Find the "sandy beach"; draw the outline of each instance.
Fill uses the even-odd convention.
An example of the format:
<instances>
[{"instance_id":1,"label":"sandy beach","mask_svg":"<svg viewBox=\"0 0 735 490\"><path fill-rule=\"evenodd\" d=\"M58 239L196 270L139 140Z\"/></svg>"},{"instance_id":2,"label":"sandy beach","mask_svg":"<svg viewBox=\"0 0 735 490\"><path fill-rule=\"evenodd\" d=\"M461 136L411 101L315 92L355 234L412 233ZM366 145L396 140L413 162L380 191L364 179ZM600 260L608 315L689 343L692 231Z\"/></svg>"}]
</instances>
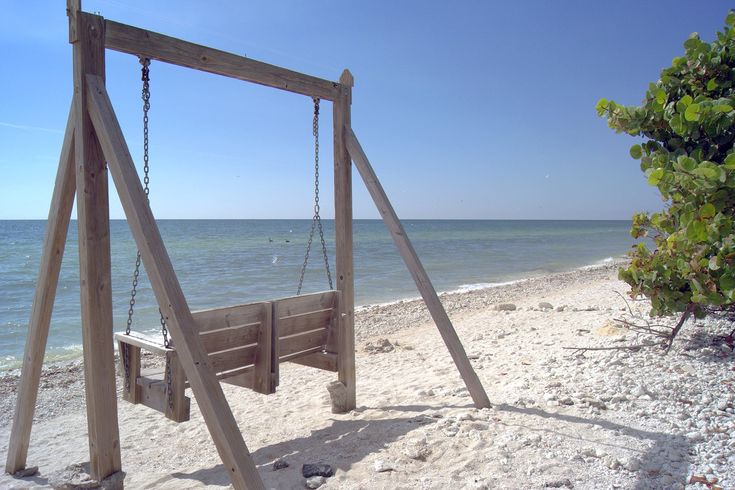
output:
<instances>
[{"instance_id":1,"label":"sandy beach","mask_svg":"<svg viewBox=\"0 0 735 490\"><path fill-rule=\"evenodd\" d=\"M524 280L499 287L442 295L442 299L494 407L476 410L422 302L408 301L364 307L356 313L358 409L346 414L332 414L326 387L335 375L293 364L282 365L279 392L266 397L246 389L222 385L266 488L304 489L303 463L328 463L335 470L320 489L484 489L573 488L578 489L735 488L735 356L727 336L733 326L720 320L689 322L666 357L658 346L635 350L577 350L573 347L616 347L654 340L620 327L616 319L632 317L623 298L628 286L617 280L617 266L613 264ZM119 401L120 437L126 488L229 488L229 482L194 399L190 421L178 425L145 407ZM0 488L56 487L65 483L64 468L88 460L83 379L79 362L46 367L27 462L40 467L39 474L23 479L0 475ZM0 378L0 456L5 462L18 373L10 373ZM649 306L643 301L629 303L634 316L644 315ZM273 462L284 459L288 466L274 471Z\"/></svg>"}]
</instances>

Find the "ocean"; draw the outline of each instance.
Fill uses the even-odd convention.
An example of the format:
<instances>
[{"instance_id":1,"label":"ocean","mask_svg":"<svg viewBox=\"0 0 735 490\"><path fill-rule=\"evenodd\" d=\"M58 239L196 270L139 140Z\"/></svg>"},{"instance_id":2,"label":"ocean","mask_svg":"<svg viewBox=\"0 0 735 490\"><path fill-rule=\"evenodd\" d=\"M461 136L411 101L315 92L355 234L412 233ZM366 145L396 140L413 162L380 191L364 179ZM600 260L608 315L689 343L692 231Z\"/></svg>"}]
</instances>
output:
<instances>
[{"instance_id":1,"label":"ocean","mask_svg":"<svg viewBox=\"0 0 735 490\"><path fill-rule=\"evenodd\" d=\"M478 288L548 273L575 269L625 255L634 242L629 233L630 221L409 220L405 220L404 226L436 289L446 291ZM311 220L160 220L159 227L191 310L277 298L296 294ZM45 221L20 221L0 221L0 371L20 367L42 249ZM381 220L354 220L354 247L356 306L417 297L418 292ZM81 357L77 235L76 222L72 220L62 267L46 353L46 363ZM125 220L112 220L111 225L114 330L125 330L136 252L136 247ZM145 332L159 332L158 309L149 283L142 269L137 293L133 328ZM307 293L329 289L319 239L316 234L302 292ZM323 220L330 265L334 276L334 224L332 220Z\"/></svg>"}]
</instances>

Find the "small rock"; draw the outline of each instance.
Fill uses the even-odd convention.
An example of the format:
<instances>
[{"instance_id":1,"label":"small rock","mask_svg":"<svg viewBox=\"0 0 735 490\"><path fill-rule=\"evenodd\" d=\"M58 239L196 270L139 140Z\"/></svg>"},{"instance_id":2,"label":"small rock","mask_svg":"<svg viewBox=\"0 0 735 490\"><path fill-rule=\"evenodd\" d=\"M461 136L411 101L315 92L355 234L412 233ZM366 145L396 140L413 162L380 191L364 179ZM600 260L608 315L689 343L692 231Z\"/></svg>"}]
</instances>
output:
<instances>
[{"instance_id":1,"label":"small rock","mask_svg":"<svg viewBox=\"0 0 735 490\"><path fill-rule=\"evenodd\" d=\"M569 478L558 480L546 482L543 485L544 488L567 488L571 489L575 487L574 486Z\"/></svg>"},{"instance_id":2,"label":"small rock","mask_svg":"<svg viewBox=\"0 0 735 490\"><path fill-rule=\"evenodd\" d=\"M318 463L315 464L309 463L302 465L302 476L307 479L316 476L331 477L334 473L333 469L330 464Z\"/></svg>"},{"instance_id":3,"label":"small rock","mask_svg":"<svg viewBox=\"0 0 735 490\"><path fill-rule=\"evenodd\" d=\"M552 310L554 306L547 302L540 302L538 305L538 307L543 311L545 311Z\"/></svg>"},{"instance_id":4,"label":"small rock","mask_svg":"<svg viewBox=\"0 0 735 490\"><path fill-rule=\"evenodd\" d=\"M386 338L382 338L375 341L375 343L371 342L367 342L364 348L366 352L374 354L379 353L386 353L394 351L395 349L394 345Z\"/></svg>"},{"instance_id":5,"label":"small rock","mask_svg":"<svg viewBox=\"0 0 735 490\"><path fill-rule=\"evenodd\" d=\"M326 482L326 478L323 476L312 476L314 477L307 478L307 479L305 483L306 488L313 489L319 488L321 486Z\"/></svg>"},{"instance_id":6,"label":"small rock","mask_svg":"<svg viewBox=\"0 0 735 490\"><path fill-rule=\"evenodd\" d=\"M19 470L13 474L14 477L19 478L24 478L36 475L38 472L38 466L32 466Z\"/></svg>"},{"instance_id":7,"label":"small rock","mask_svg":"<svg viewBox=\"0 0 735 490\"><path fill-rule=\"evenodd\" d=\"M284 459L277 459L273 464L273 470L275 471L289 467L289 463Z\"/></svg>"},{"instance_id":8,"label":"small rock","mask_svg":"<svg viewBox=\"0 0 735 490\"><path fill-rule=\"evenodd\" d=\"M384 472L393 471L394 467L389 463L383 460L375 460L374 464L374 468L375 472L380 473Z\"/></svg>"},{"instance_id":9,"label":"small rock","mask_svg":"<svg viewBox=\"0 0 735 490\"><path fill-rule=\"evenodd\" d=\"M511 303L502 303L504 304L499 304L495 306L495 310L498 311L514 311L518 308L515 304Z\"/></svg>"}]
</instances>

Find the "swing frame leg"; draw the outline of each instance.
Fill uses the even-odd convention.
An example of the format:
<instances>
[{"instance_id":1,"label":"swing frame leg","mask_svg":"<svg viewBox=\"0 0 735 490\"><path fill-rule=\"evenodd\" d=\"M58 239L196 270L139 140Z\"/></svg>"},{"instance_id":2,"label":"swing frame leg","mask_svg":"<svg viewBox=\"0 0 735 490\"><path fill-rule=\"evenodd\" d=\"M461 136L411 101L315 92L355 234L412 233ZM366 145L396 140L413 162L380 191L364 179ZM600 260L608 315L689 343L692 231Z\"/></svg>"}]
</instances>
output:
<instances>
[{"instance_id":1,"label":"swing frame leg","mask_svg":"<svg viewBox=\"0 0 735 490\"><path fill-rule=\"evenodd\" d=\"M74 100L72 105L66 127L53 194L51 201L36 289L29 324L18 391L5 468L6 472L12 474L25 469L32 425L52 313L73 205L76 188L74 162Z\"/></svg>"}]
</instances>

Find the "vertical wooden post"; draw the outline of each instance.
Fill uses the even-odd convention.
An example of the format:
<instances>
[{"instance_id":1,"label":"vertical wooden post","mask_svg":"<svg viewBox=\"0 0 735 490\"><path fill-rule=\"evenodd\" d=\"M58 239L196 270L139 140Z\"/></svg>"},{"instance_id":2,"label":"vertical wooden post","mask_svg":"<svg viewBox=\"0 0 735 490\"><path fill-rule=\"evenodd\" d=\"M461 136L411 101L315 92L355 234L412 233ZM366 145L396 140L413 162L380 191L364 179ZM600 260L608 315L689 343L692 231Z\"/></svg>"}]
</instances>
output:
<instances>
[{"instance_id":1,"label":"vertical wooden post","mask_svg":"<svg viewBox=\"0 0 735 490\"><path fill-rule=\"evenodd\" d=\"M67 123L56 179L47 222L42 255L35 294L33 302L25 348L22 371L17 397L5 469L11 474L25 468L32 424L52 312L74 199L75 189L74 154L74 101L72 105Z\"/></svg>"},{"instance_id":2,"label":"vertical wooden post","mask_svg":"<svg viewBox=\"0 0 735 490\"><path fill-rule=\"evenodd\" d=\"M333 102L334 166L335 218L336 248L336 269L337 289L341 294L341 329L338 336L339 347L338 354L338 379L346 389L343 407L332 406L334 411L348 412L356 407L356 391L354 317L353 239L352 220L352 183L351 160L346 147L346 128L351 128L351 104L354 79L349 70L344 70L340 78L340 88L339 95Z\"/></svg>"},{"instance_id":3,"label":"vertical wooden post","mask_svg":"<svg viewBox=\"0 0 735 490\"><path fill-rule=\"evenodd\" d=\"M347 149L388 229L417 287L420 292L450 354L458 369L477 408L483 408L491 406L487 395L467 356L463 346L433 286L383 188L351 128L347 127L345 131Z\"/></svg>"},{"instance_id":4,"label":"vertical wooden post","mask_svg":"<svg viewBox=\"0 0 735 490\"><path fill-rule=\"evenodd\" d=\"M86 401L91 474L94 479L100 481L121 469L116 396L116 385L114 359L109 216L108 176L105 160L88 112L86 75L90 74L105 78L104 18L78 11L76 15L76 39L73 44L75 107L75 146L81 304Z\"/></svg>"}]
</instances>

